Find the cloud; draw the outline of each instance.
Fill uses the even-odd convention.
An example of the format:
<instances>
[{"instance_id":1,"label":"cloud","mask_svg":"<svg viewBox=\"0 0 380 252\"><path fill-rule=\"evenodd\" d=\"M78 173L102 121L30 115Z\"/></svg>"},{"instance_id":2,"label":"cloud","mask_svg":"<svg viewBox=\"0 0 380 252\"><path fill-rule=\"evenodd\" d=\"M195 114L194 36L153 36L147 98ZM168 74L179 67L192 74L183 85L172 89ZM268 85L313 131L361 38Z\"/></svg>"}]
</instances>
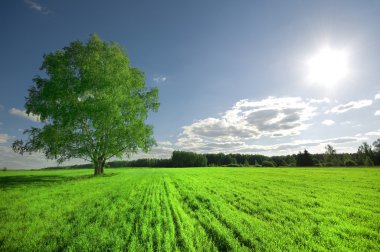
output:
<instances>
[{"instance_id":1,"label":"cloud","mask_svg":"<svg viewBox=\"0 0 380 252\"><path fill-rule=\"evenodd\" d=\"M227 147L244 148L248 147L262 150L261 146L248 146L247 142L253 140L263 137L277 138L281 137L297 135L309 126L308 122L315 114L316 109L311 102L298 97L268 97L268 98L256 101L247 99L238 101L233 107L218 117L211 117L199 120L189 125L183 127L183 131L179 136L176 143L179 147L193 150L204 151L225 151Z\"/></svg>"},{"instance_id":2,"label":"cloud","mask_svg":"<svg viewBox=\"0 0 380 252\"><path fill-rule=\"evenodd\" d=\"M364 99L366 100L362 100L352 101L350 102L345 104L341 104L337 106L326 112L327 113L343 113L354 109L358 109L372 105L373 100Z\"/></svg>"},{"instance_id":3,"label":"cloud","mask_svg":"<svg viewBox=\"0 0 380 252\"><path fill-rule=\"evenodd\" d=\"M368 132L364 135L369 136L380 136L380 130L375 131Z\"/></svg>"},{"instance_id":4,"label":"cloud","mask_svg":"<svg viewBox=\"0 0 380 252\"><path fill-rule=\"evenodd\" d=\"M52 11L48 9L48 8L41 5L34 1L30 0L24 0L25 3L32 9L40 13L44 14L48 14L52 13Z\"/></svg>"},{"instance_id":5,"label":"cloud","mask_svg":"<svg viewBox=\"0 0 380 252\"><path fill-rule=\"evenodd\" d=\"M380 99L380 92L378 92L375 96L376 97L373 99L377 100L375 99Z\"/></svg>"},{"instance_id":6,"label":"cloud","mask_svg":"<svg viewBox=\"0 0 380 252\"><path fill-rule=\"evenodd\" d=\"M153 80L154 82L159 84L165 82L167 79L167 77L162 75L160 75L153 78Z\"/></svg>"},{"instance_id":7,"label":"cloud","mask_svg":"<svg viewBox=\"0 0 380 252\"><path fill-rule=\"evenodd\" d=\"M37 153L27 154L21 155L14 152L10 146L0 146L0 168L5 167L9 169L38 169L42 168L47 167L57 166L57 162L53 160L47 160L42 153ZM78 164L82 164L86 162L78 158L62 163L61 166Z\"/></svg>"},{"instance_id":8,"label":"cloud","mask_svg":"<svg viewBox=\"0 0 380 252\"><path fill-rule=\"evenodd\" d=\"M380 110L378 110L373 114L376 116L380 116Z\"/></svg>"},{"instance_id":9,"label":"cloud","mask_svg":"<svg viewBox=\"0 0 380 252\"><path fill-rule=\"evenodd\" d=\"M10 136L6 134L1 134L0 132L0 143L6 143L11 137Z\"/></svg>"},{"instance_id":10,"label":"cloud","mask_svg":"<svg viewBox=\"0 0 380 252\"><path fill-rule=\"evenodd\" d=\"M313 104L313 103L317 104L324 103L329 103L332 101L328 98L325 98L321 99L309 99L308 101Z\"/></svg>"},{"instance_id":11,"label":"cloud","mask_svg":"<svg viewBox=\"0 0 380 252\"><path fill-rule=\"evenodd\" d=\"M28 115L25 110L21 110L14 108L10 109L9 112L10 114L18 116L35 122L40 122L39 117L39 116L32 114L32 113Z\"/></svg>"},{"instance_id":12,"label":"cloud","mask_svg":"<svg viewBox=\"0 0 380 252\"><path fill-rule=\"evenodd\" d=\"M323 125L330 126L336 123L332 120L324 120L322 123Z\"/></svg>"},{"instance_id":13,"label":"cloud","mask_svg":"<svg viewBox=\"0 0 380 252\"><path fill-rule=\"evenodd\" d=\"M175 149L175 146L169 141L157 141L157 146L153 147L148 153L140 152L131 156L130 158L126 157L123 157L123 159L128 159L133 160L145 158L155 158L159 159L164 158L170 158L172 154L172 153ZM119 159L115 159L113 160L117 160Z\"/></svg>"}]
</instances>

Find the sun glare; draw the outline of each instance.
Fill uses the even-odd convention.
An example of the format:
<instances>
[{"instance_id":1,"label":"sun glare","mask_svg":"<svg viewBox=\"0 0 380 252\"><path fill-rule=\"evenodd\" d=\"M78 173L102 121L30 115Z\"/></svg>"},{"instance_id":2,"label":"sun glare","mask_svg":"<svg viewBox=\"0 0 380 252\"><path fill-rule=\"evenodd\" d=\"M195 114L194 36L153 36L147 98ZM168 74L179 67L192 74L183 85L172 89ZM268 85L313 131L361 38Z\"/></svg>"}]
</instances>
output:
<instances>
[{"instance_id":1,"label":"sun glare","mask_svg":"<svg viewBox=\"0 0 380 252\"><path fill-rule=\"evenodd\" d=\"M322 85L326 87L333 87L348 76L348 57L347 53L343 50L336 50L327 46L320 49L314 56L309 59L307 63L309 69L308 80L313 84Z\"/></svg>"}]
</instances>

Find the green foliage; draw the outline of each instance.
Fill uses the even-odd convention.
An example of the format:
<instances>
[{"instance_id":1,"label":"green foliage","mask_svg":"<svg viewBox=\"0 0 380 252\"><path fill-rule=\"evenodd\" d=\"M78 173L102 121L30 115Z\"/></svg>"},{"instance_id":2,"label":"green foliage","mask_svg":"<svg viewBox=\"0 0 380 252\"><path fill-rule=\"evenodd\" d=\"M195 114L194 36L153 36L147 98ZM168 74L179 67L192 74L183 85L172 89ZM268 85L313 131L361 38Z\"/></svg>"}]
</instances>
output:
<instances>
[{"instance_id":1,"label":"green foliage","mask_svg":"<svg viewBox=\"0 0 380 252\"><path fill-rule=\"evenodd\" d=\"M380 138L378 139L377 140L373 142L374 150L373 148L374 158L374 164L376 165L380 165Z\"/></svg>"},{"instance_id":2,"label":"green foliage","mask_svg":"<svg viewBox=\"0 0 380 252\"><path fill-rule=\"evenodd\" d=\"M357 163L351 159L347 159L344 161L344 165L348 167L353 166L357 166Z\"/></svg>"},{"instance_id":3,"label":"green foliage","mask_svg":"<svg viewBox=\"0 0 380 252\"><path fill-rule=\"evenodd\" d=\"M340 166L340 161L337 155L337 153L335 149L334 149L332 145L328 144L325 148L324 161L324 166Z\"/></svg>"},{"instance_id":4,"label":"green foliage","mask_svg":"<svg viewBox=\"0 0 380 252\"><path fill-rule=\"evenodd\" d=\"M364 166L374 166L374 163L372 159L368 156L366 156L364 162Z\"/></svg>"},{"instance_id":5,"label":"green foliage","mask_svg":"<svg viewBox=\"0 0 380 252\"><path fill-rule=\"evenodd\" d=\"M380 152L380 138L378 139L377 140L373 142L374 150L372 151L376 152Z\"/></svg>"},{"instance_id":6,"label":"green foliage","mask_svg":"<svg viewBox=\"0 0 380 252\"><path fill-rule=\"evenodd\" d=\"M264 162L263 160L262 166L265 167L276 167L276 165L272 162L274 161L266 160Z\"/></svg>"},{"instance_id":7,"label":"green foliage","mask_svg":"<svg viewBox=\"0 0 380 252\"><path fill-rule=\"evenodd\" d=\"M203 167L207 166L207 159L205 155L192 152L180 151L173 151L171 160L172 162L172 166L175 167Z\"/></svg>"},{"instance_id":8,"label":"green foliage","mask_svg":"<svg viewBox=\"0 0 380 252\"><path fill-rule=\"evenodd\" d=\"M225 167L242 167L242 165L234 163L230 163L232 164L225 165Z\"/></svg>"},{"instance_id":9,"label":"green foliage","mask_svg":"<svg viewBox=\"0 0 380 252\"><path fill-rule=\"evenodd\" d=\"M371 147L368 143L364 142L360 145L357 152L357 156L358 164L360 165L369 166L367 165L373 166L374 154Z\"/></svg>"},{"instance_id":10,"label":"green foliage","mask_svg":"<svg viewBox=\"0 0 380 252\"><path fill-rule=\"evenodd\" d=\"M41 70L45 72L44 77L37 76L33 79L34 85L30 88L25 107L27 113L39 116L44 125L41 129L33 127L23 132L30 137L25 143L21 140L17 140L13 145L13 149L18 153L42 151L48 159L56 159L60 162L74 158L81 158L92 162L98 172L102 174L105 161L115 156L120 157L124 154L136 153L140 149L147 152L155 143L152 126L145 123L150 110L157 111L159 105L157 87L147 91L143 72L136 68L130 66L129 58L123 48L115 42L110 43L104 42L96 35L92 35L86 44L79 41L72 42L69 46L55 52L44 55Z\"/></svg>"},{"instance_id":11,"label":"green foliage","mask_svg":"<svg viewBox=\"0 0 380 252\"><path fill-rule=\"evenodd\" d=\"M244 161L244 165L245 167L249 167L250 165L248 160L246 158Z\"/></svg>"},{"instance_id":12,"label":"green foliage","mask_svg":"<svg viewBox=\"0 0 380 252\"><path fill-rule=\"evenodd\" d=\"M314 166L314 162L312 157L310 153L305 149L303 153L299 152L296 156L296 165L301 167Z\"/></svg>"},{"instance_id":13,"label":"green foliage","mask_svg":"<svg viewBox=\"0 0 380 252\"><path fill-rule=\"evenodd\" d=\"M241 154L237 153L231 154L218 153L216 154L204 154L208 160L208 164L213 164L216 166L221 166L230 164L236 161L237 164L244 164L246 159L250 164L255 164L255 162L262 163L263 159L264 160L268 158L262 155L252 154Z\"/></svg>"},{"instance_id":14,"label":"green foliage","mask_svg":"<svg viewBox=\"0 0 380 252\"><path fill-rule=\"evenodd\" d=\"M352 168L263 169L259 168L149 169L109 169L106 175L97 177L89 176L87 170L19 171L0 172L0 204L1 208L0 223L0 251L254 251L379 251L380 169Z\"/></svg>"}]
</instances>

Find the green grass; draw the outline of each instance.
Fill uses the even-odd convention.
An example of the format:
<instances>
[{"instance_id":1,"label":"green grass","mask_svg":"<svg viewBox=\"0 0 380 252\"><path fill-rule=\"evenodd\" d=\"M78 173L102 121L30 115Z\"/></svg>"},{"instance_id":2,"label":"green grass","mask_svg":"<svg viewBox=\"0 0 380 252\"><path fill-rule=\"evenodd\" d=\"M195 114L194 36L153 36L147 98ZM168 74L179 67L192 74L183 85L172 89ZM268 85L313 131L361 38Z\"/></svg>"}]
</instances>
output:
<instances>
[{"instance_id":1,"label":"green grass","mask_svg":"<svg viewBox=\"0 0 380 252\"><path fill-rule=\"evenodd\" d=\"M96 251L117 250L142 251L298 251L380 251L380 169L352 168L348 169L338 168L296 168L197 168L173 169L107 169L105 177L91 177L92 170L20 171L0 172L0 251Z\"/></svg>"}]
</instances>

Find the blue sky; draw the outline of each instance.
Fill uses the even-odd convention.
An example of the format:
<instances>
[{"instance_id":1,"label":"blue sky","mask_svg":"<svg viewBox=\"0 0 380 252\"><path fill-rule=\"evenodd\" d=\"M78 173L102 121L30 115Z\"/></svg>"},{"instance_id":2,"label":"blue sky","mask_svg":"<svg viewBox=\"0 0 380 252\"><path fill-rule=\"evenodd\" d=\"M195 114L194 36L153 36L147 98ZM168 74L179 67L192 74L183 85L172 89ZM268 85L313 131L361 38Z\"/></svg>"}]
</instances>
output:
<instances>
[{"instance_id":1,"label":"blue sky","mask_svg":"<svg viewBox=\"0 0 380 252\"><path fill-rule=\"evenodd\" d=\"M74 40L86 41L91 33L97 33L104 41L116 41L126 49L132 64L145 72L147 86L158 86L161 105L158 113L151 114L148 120L154 127L158 145L149 155L139 154L133 157L167 157L176 149L200 152L253 153L268 155L279 155L296 153L306 148L312 153L323 152L326 144L330 143L340 152L354 152L363 141L371 143L380 136L380 1L135 1L65 1L17 0L0 2L0 167L19 168L35 168L56 164L45 160L40 155L20 156L13 153L9 147L14 140L22 137L21 131L26 128L40 125L33 116L25 116L23 106L34 75L38 74L43 54L62 48ZM310 79L310 71L322 68L309 63L325 48L345 55L345 72L339 80L332 82ZM334 64L323 69L333 75L342 70ZM322 62L322 66L335 61L331 57L328 62ZM325 72L318 71L320 80Z\"/></svg>"}]
</instances>

